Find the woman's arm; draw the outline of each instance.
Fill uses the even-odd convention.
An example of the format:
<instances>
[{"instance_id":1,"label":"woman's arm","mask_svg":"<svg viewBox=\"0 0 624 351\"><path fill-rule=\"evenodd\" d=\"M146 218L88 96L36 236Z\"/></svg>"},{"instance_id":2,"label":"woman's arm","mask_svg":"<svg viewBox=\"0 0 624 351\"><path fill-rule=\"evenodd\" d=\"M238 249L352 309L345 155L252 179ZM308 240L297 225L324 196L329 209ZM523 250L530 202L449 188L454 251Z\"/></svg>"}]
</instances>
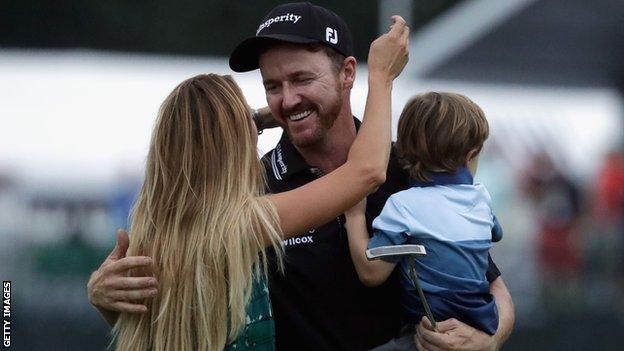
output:
<instances>
[{"instance_id":1,"label":"woman's arm","mask_svg":"<svg viewBox=\"0 0 624 351\"><path fill-rule=\"evenodd\" d=\"M366 256L365 252L368 246L369 240L369 234L367 229L365 216L366 200L363 200L353 208L345 212L346 221L345 226L348 235L348 239L351 257L360 281L365 285L370 287L377 286L385 282L395 268L396 263L391 263L380 260L369 261Z\"/></svg>"},{"instance_id":2,"label":"woman's arm","mask_svg":"<svg viewBox=\"0 0 624 351\"><path fill-rule=\"evenodd\" d=\"M409 30L404 20L398 16L393 16L394 23L389 32L383 35L371 44L368 61L369 69L369 88L362 125L356 138L351 147L346 163L322 178L291 191L269 195L269 199L275 204L283 233L287 238L320 225L350 208L367 195L372 192L384 182L391 144L391 93L393 80L400 73L407 62L407 54Z\"/></svg>"}]
</instances>

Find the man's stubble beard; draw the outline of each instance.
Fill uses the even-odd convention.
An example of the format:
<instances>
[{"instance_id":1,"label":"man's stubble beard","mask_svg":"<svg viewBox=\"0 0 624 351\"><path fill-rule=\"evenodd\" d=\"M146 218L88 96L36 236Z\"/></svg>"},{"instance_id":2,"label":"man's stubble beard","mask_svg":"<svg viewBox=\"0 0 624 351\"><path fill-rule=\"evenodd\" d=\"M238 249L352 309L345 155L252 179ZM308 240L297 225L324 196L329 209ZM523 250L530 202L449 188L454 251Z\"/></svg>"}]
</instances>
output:
<instances>
[{"instance_id":1,"label":"man's stubble beard","mask_svg":"<svg viewBox=\"0 0 624 351\"><path fill-rule=\"evenodd\" d=\"M315 130L313 135L303 140L293 139L288 128L286 128L286 132L293 143L296 147L300 148L313 147L323 140L333 126L341 110L344 99L340 94L341 89L337 85L336 90L336 100L322 112L315 105L315 110L317 114L319 123L320 125Z\"/></svg>"}]
</instances>

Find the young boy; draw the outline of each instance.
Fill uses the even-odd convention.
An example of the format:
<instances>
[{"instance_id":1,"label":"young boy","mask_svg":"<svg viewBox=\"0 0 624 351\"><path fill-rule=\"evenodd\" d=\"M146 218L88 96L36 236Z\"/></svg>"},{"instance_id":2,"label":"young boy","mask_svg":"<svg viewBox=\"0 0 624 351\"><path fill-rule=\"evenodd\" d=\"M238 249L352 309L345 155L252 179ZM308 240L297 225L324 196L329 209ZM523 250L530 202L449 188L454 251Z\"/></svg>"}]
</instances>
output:
<instances>
[{"instance_id":1,"label":"young boy","mask_svg":"<svg viewBox=\"0 0 624 351\"><path fill-rule=\"evenodd\" d=\"M406 104L399 121L397 147L398 155L411 180L411 188L392 195L387 201L381 213L373 222L374 236L369 240L364 214L365 204L361 203L346 213L346 226L352 258L360 279L366 286L377 286L385 281L398 263L401 277L404 332L401 338L390 341L395 345L387 349L416 349L413 339L414 327L425 315L423 305L410 279L408 262L390 259L367 261L365 249L388 245L419 244L426 246L427 255L416 258L416 266L420 283L436 320L455 318L492 335L498 327L497 309L486 278L489 251L492 241L501 240L502 231L491 209L491 198L484 186L473 182L480 152L489 132L488 124L483 112L474 102L459 94L430 92L415 97Z\"/></svg>"}]
</instances>

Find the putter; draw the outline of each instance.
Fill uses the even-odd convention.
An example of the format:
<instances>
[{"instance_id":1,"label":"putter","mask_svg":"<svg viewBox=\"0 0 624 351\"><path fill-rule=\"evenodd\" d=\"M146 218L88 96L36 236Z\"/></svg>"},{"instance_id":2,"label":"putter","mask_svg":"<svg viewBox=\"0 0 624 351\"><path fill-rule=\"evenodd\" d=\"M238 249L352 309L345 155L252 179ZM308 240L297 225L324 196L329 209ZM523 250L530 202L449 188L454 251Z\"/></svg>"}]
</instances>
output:
<instances>
[{"instance_id":1,"label":"putter","mask_svg":"<svg viewBox=\"0 0 624 351\"><path fill-rule=\"evenodd\" d=\"M415 262L415 256L422 256L426 255L426 251L424 245L416 245L410 244L407 245L383 246L366 250L366 256L368 260L373 260L388 257L404 257L408 260L410 276L422 302L427 316L435 331L437 331L437 325L418 280Z\"/></svg>"}]
</instances>

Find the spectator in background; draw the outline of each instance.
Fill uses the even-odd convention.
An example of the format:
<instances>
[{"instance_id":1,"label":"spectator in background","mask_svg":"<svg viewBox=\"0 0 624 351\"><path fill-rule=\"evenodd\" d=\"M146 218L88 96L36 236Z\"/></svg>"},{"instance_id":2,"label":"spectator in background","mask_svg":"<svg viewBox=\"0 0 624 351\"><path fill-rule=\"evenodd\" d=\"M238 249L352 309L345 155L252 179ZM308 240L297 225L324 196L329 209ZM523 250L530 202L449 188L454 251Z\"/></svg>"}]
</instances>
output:
<instances>
[{"instance_id":1,"label":"spectator in background","mask_svg":"<svg viewBox=\"0 0 624 351\"><path fill-rule=\"evenodd\" d=\"M608 153L598 174L596 188L596 195L594 213L603 225L607 225L617 227L622 230L624 219L624 150L620 149Z\"/></svg>"},{"instance_id":2,"label":"spectator in background","mask_svg":"<svg viewBox=\"0 0 624 351\"><path fill-rule=\"evenodd\" d=\"M536 209L538 229L538 256L542 275L543 290L546 306L557 307L550 302L560 301L567 301L560 298L570 298L576 294L581 271L581 257L579 247L579 217L581 205L581 196L577 185L557 168L550 156L543 152L536 156L531 164L526 176L525 192Z\"/></svg>"},{"instance_id":3,"label":"spectator in background","mask_svg":"<svg viewBox=\"0 0 624 351\"><path fill-rule=\"evenodd\" d=\"M141 179L130 172L123 170L119 172L117 179L117 186L115 190L111 192L108 205L115 224L115 228L127 228L129 225L129 216L133 204L137 196L141 186Z\"/></svg>"},{"instance_id":4,"label":"spectator in background","mask_svg":"<svg viewBox=\"0 0 624 351\"><path fill-rule=\"evenodd\" d=\"M624 288L624 174L624 148L620 147L608 153L605 158L597 176L593 191L593 231L587 239L588 278L604 282L606 277L606 284L591 284L590 286L602 287L598 292L599 297L610 291L620 296ZM608 299L601 299L601 308L608 309L612 307ZM620 301L620 309L624 312L624 306Z\"/></svg>"}]
</instances>

